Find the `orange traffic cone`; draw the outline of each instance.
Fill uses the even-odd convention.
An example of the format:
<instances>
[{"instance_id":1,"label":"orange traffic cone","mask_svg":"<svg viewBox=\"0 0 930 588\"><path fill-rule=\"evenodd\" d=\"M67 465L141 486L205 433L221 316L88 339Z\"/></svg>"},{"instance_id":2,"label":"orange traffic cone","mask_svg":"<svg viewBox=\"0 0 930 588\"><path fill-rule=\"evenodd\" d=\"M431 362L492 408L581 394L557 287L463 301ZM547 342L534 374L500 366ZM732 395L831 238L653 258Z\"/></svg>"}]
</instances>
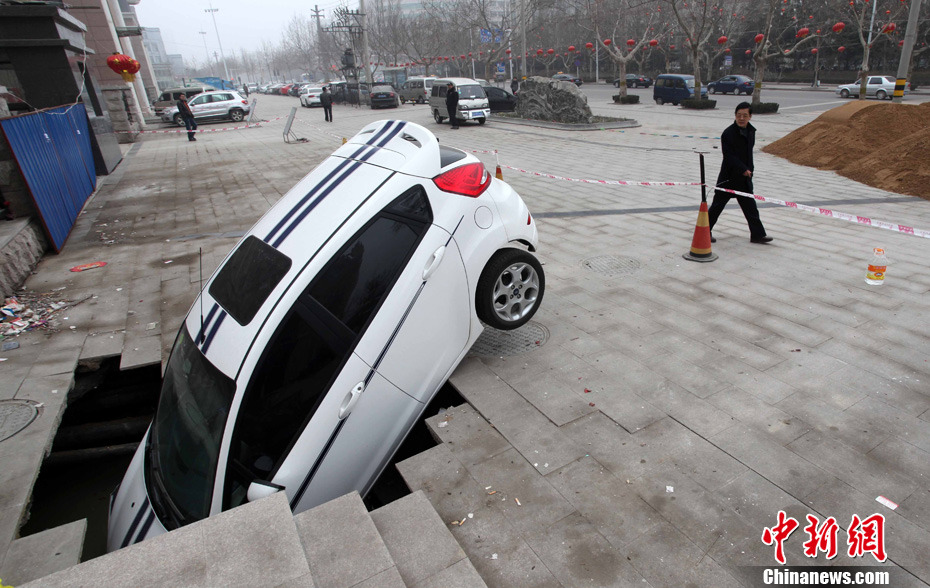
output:
<instances>
[{"instance_id":1,"label":"orange traffic cone","mask_svg":"<svg viewBox=\"0 0 930 588\"><path fill-rule=\"evenodd\" d=\"M342 144L346 144L347 142L347 138L343 137L342 140Z\"/></svg>"},{"instance_id":2,"label":"orange traffic cone","mask_svg":"<svg viewBox=\"0 0 930 588\"><path fill-rule=\"evenodd\" d=\"M718 256L711 251L711 235L708 216L708 208L706 200L702 200L690 250L690 251L682 256L687 260L701 262L710 262L718 259Z\"/></svg>"},{"instance_id":3,"label":"orange traffic cone","mask_svg":"<svg viewBox=\"0 0 930 588\"><path fill-rule=\"evenodd\" d=\"M495 175L496 179L502 180L503 179L501 166L498 164L496 167L496 171Z\"/></svg>"}]
</instances>

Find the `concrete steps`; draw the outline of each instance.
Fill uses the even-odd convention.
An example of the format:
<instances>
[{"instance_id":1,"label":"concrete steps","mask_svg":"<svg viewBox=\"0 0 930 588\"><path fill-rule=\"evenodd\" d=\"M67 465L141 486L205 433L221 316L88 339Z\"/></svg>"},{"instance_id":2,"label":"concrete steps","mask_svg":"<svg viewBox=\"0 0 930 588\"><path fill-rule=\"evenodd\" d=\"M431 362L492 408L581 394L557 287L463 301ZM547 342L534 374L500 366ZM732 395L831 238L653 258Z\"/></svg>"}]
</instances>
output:
<instances>
[{"instance_id":1,"label":"concrete steps","mask_svg":"<svg viewBox=\"0 0 930 588\"><path fill-rule=\"evenodd\" d=\"M13 582L18 588L99 586L134 588L140 586L177 586L204 587L243 585L275 586L283 588L487 588L482 579L421 491L369 513L357 492L352 493L294 516L284 494L278 494L75 566L80 553L84 527L83 521L14 541L0 570L5 584Z\"/></svg>"}]
</instances>

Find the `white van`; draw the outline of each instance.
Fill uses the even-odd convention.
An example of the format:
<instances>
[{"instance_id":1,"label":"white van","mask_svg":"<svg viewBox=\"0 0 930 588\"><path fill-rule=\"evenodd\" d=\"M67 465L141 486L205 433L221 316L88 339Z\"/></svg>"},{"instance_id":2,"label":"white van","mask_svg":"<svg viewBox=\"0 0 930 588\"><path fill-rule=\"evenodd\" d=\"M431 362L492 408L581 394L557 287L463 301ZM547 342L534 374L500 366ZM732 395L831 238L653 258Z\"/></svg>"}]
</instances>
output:
<instances>
[{"instance_id":1,"label":"white van","mask_svg":"<svg viewBox=\"0 0 930 588\"><path fill-rule=\"evenodd\" d=\"M244 237L210 278L184 320L167 363L155 417L110 502L107 548L113 551L277 492L285 493L295 514L355 490L365 495L430 402L486 326L511 330L528 322L541 303L546 281L536 256L537 227L523 200L508 184L495 178L474 155L438 144L436 136L418 124L389 119L369 124L293 187Z\"/></svg>"},{"instance_id":2,"label":"white van","mask_svg":"<svg viewBox=\"0 0 930 588\"><path fill-rule=\"evenodd\" d=\"M459 93L458 112L457 119L462 120L474 120L483 125L490 116L489 102L485 92L481 86L476 80L467 78L446 78L434 80L429 102L430 107L435 121L440 124L449 117L446 102L447 84L452 83Z\"/></svg>"},{"instance_id":3,"label":"white van","mask_svg":"<svg viewBox=\"0 0 930 588\"><path fill-rule=\"evenodd\" d=\"M429 99L433 84L436 79L435 77L411 77L405 81L399 91L400 98L402 103L409 101L418 104L425 104Z\"/></svg>"},{"instance_id":4,"label":"white van","mask_svg":"<svg viewBox=\"0 0 930 588\"><path fill-rule=\"evenodd\" d=\"M204 92L215 91L213 87L205 85L189 86L168 89L162 92L156 100L152 102L153 109L156 115L160 116L166 108L175 107L182 92L189 99Z\"/></svg>"}]
</instances>

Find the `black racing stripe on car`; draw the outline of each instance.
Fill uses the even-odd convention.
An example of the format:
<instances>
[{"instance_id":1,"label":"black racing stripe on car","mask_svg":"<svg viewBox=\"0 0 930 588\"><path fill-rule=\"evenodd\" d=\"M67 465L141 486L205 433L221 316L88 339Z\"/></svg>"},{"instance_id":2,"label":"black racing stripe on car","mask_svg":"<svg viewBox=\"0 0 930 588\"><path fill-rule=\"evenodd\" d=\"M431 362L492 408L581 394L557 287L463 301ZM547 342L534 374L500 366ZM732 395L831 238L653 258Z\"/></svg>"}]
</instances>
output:
<instances>
[{"instance_id":1,"label":"black racing stripe on car","mask_svg":"<svg viewBox=\"0 0 930 588\"><path fill-rule=\"evenodd\" d=\"M219 307L218 303L214 303L211 309L208 313L206 319L202 323L195 340L195 344L199 344L202 342L205 331L209 328L211 322L215 314Z\"/></svg>"},{"instance_id":2,"label":"black racing stripe on car","mask_svg":"<svg viewBox=\"0 0 930 588\"><path fill-rule=\"evenodd\" d=\"M293 232L312 210L330 194L347 178L357 169L362 165L361 161L354 161L349 169L348 169L338 178L333 182L321 193L298 215L293 219L291 223L275 240L271 245L277 249L285 239Z\"/></svg>"},{"instance_id":3,"label":"black racing stripe on car","mask_svg":"<svg viewBox=\"0 0 930 588\"><path fill-rule=\"evenodd\" d=\"M303 481L290 505L292 512L299 503L317 471L322 464L342 428L352 414L341 420L331 435L319 456ZM367 382L374 373L372 369L365 381Z\"/></svg>"},{"instance_id":4,"label":"black racing stripe on car","mask_svg":"<svg viewBox=\"0 0 930 588\"><path fill-rule=\"evenodd\" d=\"M380 141L377 146L383 147L401 131L405 127L407 123L404 121L389 121L392 123L399 123L396 129L393 130L390 134Z\"/></svg>"},{"instance_id":5,"label":"black racing stripe on car","mask_svg":"<svg viewBox=\"0 0 930 588\"><path fill-rule=\"evenodd\" d=\"M143 540L154 522L155 518L154 510L152 511L140 530L133 544L138 543Z\"/></svg>"},{"instance_id":6,"label":"black racing stripe on car","mask_svg":"<svg viewBox=\"0 0 930 588\"><path fill-rule=\"evenodd\" d=\"M372 367L373 370L377 370L384 359L415 304L426 285L427 281L423 281L405 311L379 355Z\"/></svg>"},{"instance_id":7,"label":"black racing stripe on car","mask_svg":"<svg viewBox=\"0 0 930 588\"><path fill-rule=\"evenodd\" d=\"M131 539L134 533L136 528L145 514L149 506L149 500L147 496L141 505L139 510L129 528L119 548L123 548L129 545Z\"/></svg>"},{"instance_id":8,"label":"black racing stripe on car","mask_svg":"<svg viewBox=\"0 0 930 588\"><path fill-rule=\"evenodd\" d=\"M220 326L228 314L224 309L218 317L215 323L212 327L201 349L202 353L206 354Z\"/></svg>"},{"instance_id":9,"label":"black racing stripe on car","mask_svg":"<svg viewBox=\"0 0 930 588\"><path fill-rule=\"evenodd\" d=\"M297 203L288 212L265 237L264 241L269 244L272 239L315 194L323 186L361 155L376 141L381 138L396 121L389 121L389 123L383 126L362 146L350 155L325 177L319 182ZM276 242L280 243L281 239Z\"/></svg>"}]
</instances>

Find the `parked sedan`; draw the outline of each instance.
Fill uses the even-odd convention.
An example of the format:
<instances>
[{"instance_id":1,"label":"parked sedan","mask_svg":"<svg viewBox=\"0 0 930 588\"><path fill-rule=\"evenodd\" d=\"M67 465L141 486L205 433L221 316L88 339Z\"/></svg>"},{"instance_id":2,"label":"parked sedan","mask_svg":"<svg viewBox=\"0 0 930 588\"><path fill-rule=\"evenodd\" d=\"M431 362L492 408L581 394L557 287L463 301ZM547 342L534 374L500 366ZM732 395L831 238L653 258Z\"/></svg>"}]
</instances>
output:
<instances>
[{"instance_id":1,"label":"parked sedan","mask_svg":"<svg viewBox=\"0 0 930 588\"><path fill-rule=\"evenodd\" d=\"M708 84L708 92L712 94L720 93L727 94L734 91L737 95L745 93L747 95L752 94L754 89L754 81L749 77L742 75L728 75Z\"/></svg>"},{"instance_id":2,"label":"parked sedan","mask_svg":"<svg viewBox=\"0 0 930 588\"><path fill-rule=\"evenodd\" d=\"M251 106L241 95L233 91L216 91L202 93L189 100L188 104L196 121L212 119L228 119L234 122L240 122L249 114ZM184 128L184 122L179 113L177 106L164 109L160 118L165 122L171 122Z\"/></svg>"},{"instance_id":3,"label":"parked sedan","mask_svg":"<svg viewBox=\"0 0 930 588\"><path fill-rule=\"evenodd\" d=\"M107 547L111 552L280 491L296 514L355 490L365 496L438 391L485 328L515 329L530 320L543 299L545 281L542 267L533 254L539 241L535 221L521 197L506 182L494 178L476 156L440 144L434 134L415 123L390 120L372 122L302 179L253 226L207 282L181 325L166 366L155 416L110 502Z\"/></svg>"},{"instance_id":4,"label":"parked sedan","mask_svg":"<svg viewBox=\"0 0 930 588\"><path fill-rule=\"evenodd\" d=\"M488 99L489 106L491 113L502 112L514 112L517 102L517 97L506 90L495 86L487 85L482 86Z\"/></svg>"},{"instance_id":5,"label":"parked sedan","mask_svg":"<svg viewBox=\"0 0 930 588\"><path fill-rule=\"evenodd\" d=\"M626 74L625 81L627 87L640 87L649 88L653 83L652 78L639 74ZM619 78L613 81L614 86L619 88L620 82Z\"/></svg>"},{"instance_id":6,"label":"parked sedan","mask_svg":"<svg viewBox=\"0 0 930 588\"><path fill-rule=\"evenodd\" d=\"M302 89L299 97L300 99L301 106L306 107L321 106L320 96L324 90L320 87L309 86Z\"/></svg>"},{"instance_id":7,"label":"parked sedan","mask_svg":"<svg viewBox=\"0 0 930 588\"><path fill-rule=\"evenodd\" d=\"M893 97L896 81L894 77L890 76L869 76L866 87L866 95L882 100L887 98L890 99ZM837 87L835 93L843 98L847 98L851 96L858 97L860 90L860 82L857 81L851 84L841 85ZM905 87L904 94L909 93Z\"/></svg>"},{"instance_id":8,"label":"parked sedan","mask_svg":"<svg viewBox=\"0 0 930 588\"><path fill-rule=\"evenodd\" d=\"M376 85L371 88L370 95L370 104L372 109L385 107L390 108L395 108L399 107L400 103L399 97L392 86L388 85Z\"/></svg>"},{"instance_id":9,"label":"parked sedan","mask_svg":"<svg viewBox=\"0 0 930 588\"><path fill-rule=\"evenodd\" d=\"M581 78L568 74L562 73L558 73L554 75L553 74L552 79L574 83L577 86L582 86L583 82Z\"/></svg>"}]
</instances>

